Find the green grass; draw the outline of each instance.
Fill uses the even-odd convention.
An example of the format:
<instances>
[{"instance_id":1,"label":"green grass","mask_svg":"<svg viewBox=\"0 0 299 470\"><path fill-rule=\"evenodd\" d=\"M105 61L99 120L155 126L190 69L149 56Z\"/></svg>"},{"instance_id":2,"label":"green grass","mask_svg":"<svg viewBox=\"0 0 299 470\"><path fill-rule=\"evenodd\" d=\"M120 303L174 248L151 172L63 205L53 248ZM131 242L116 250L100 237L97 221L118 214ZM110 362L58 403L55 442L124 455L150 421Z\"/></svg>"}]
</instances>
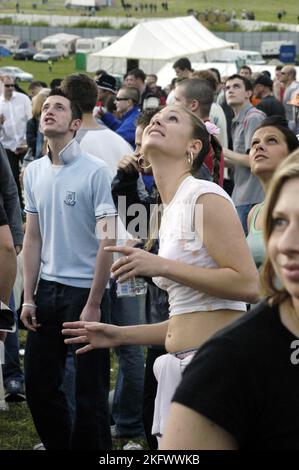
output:
<instances>
[{"instance_id":1,"label":"green grass","mask_svg":"<svg viewBox=\"0 0 299 470\"><path fill-rule=\"evenodd\" d=\"M298 0L290 0L287 5L278 0L268 0L261 2L258 0L252 0L248 5L238 0L219 0L215 1L203 0L189 0L185 2L181 0L168 0L169 9L166 13L161 7L161 1L155 0L149 2L146 0L140 0L143 4L148 3L156 3L157 7L157 13L150 13L149 9L142 12L135 12L133 8L130 14L134 17L159 16L160 17L165 16L186 15L188 9L193 9L197 11L210 10L208 11L223 10L230 11L235 10L239 19L243 8L254 11L256 20L263 21L277 21L277 12L283 9L288 13L283 18L283 22L290 23L297 23L298 7ZM19 0L20 8L21 12L28 13L59 14L76 15L81 14L84 10L68 10L64 8L64 0L48 0L48 4L42 5L41 0ZM107 8L102 8L95 16L126 16L121 6L121 0L116 0L115 7ZM0 3L0 12L5 12L16 13L16 0L15 0ZM37 9L32 8L33 3L37 3ZM135 4L135 0L128 3Z\"/></svg>"},{"instance_id":2,"label":"green grass","mask_svg":"<svg viewBox=\"0 0 299 470\"><path fill-rule=\"evenodd\" d=\"M57 62L53 62L52 71L49 71L49 67L47 63L41 63L33 61L15 60L10 57L0 59L0 67L7 66L14 66L19 67L23 70L30 73L34 76L34 80L44 81L49 85L53 78L62 78L69 74L79 72L75 67L75 56L69 56L71 57L61 59ZM25 82L19 82L20 86L26 91L27 91L29 83Z\"/></svg>"},{"instance_id":3,"label":"green grass","mask_svg":"<svg viewBox=\"0 0 299 470\"><path fill-rule=\"evenodd\" d=\"M10 403L8 411L0 411L0 451L5 450L32 450L34 445L40 442L40 438L36 432L26 401L21 403ZM110 359L111 361L111 389L113 389L115 384L117 369L117 361L115 353L111 351ZM113 440L113 450L121 450L123 446L128 440L126 439ZM26 337L26 332L22 330L20 332L20 340L21 348L25 347ZM146 443L141 440L137 440L145 449Z\"/></svg>"}]
</instances>

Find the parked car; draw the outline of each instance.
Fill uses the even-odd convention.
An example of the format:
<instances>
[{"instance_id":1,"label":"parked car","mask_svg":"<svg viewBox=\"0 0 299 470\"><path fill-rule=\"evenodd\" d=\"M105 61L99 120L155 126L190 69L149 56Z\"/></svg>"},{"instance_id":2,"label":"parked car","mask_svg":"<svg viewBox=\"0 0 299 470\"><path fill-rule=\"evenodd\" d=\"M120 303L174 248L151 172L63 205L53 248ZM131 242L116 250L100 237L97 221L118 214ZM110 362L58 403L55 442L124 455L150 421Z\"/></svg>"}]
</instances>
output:
<instances>
[{"instance_id":1,"label":"parked car","mask_svg":"<svg viewBox=\"0 0 299 470\"><path fill-rule=\"evenodd\" d=\"M37 50L33 48L23 48L21 49L17 49L15 53L13 55L13 59L20 60L32 60L34 55L37 53Z\"/></svg>"},{"instance_id":2,"label":"parked car","mask_svg":"<svg viewBox=\"0 0 299 470\"><path fill-rule=\"evenodd\" d=\"M55 50L49 49L45 49L37 53L33 56L33 60L35 61L42 62L46 62L50 60L52 61L56 61L60 59L62 56L60 53Z\"/></svg>"},{"instance_id":3,"label":"parked car","mask_svg":"<svg viewBox=\"0 0 299 470\"><path fill-rule=\"evenodd\" d=\"M5 66L0 68L0 75L9 75L13 77L15 81L28 82L29 80L29 82L33 80L33 75L24 71L18 67L9 66Z\"/></svg>"}]
</instances>

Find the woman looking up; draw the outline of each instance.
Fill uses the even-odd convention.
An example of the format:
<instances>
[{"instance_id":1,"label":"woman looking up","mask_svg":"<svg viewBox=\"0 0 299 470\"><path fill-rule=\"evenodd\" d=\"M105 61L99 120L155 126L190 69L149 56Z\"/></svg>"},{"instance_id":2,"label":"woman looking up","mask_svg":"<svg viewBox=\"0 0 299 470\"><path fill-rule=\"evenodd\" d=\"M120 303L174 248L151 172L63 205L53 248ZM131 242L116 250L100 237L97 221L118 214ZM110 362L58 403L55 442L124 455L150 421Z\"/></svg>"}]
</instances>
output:
<instances>
[{"instance_id":1,"label":"woman looking up","mask_svg":"<svg viewBox=\"0 0 299 470\"><path fill-rule=\"evenodd\" d=\"M266 197L264 213L264 233L267 255L263 271L263 281L267 298L248 314L210 339L198 352L184 374L183 379L175 394L161 447L165 449L232 450L299 450L299 240L299 206L298 202L299 180L299 151L297 150L281 164L274 175ZM278 289L277 277L281 283Z\"/></svg>"},{"instance_id":2,"label":"woman looking up","mask_svg":"<svg viewBox=\"0 0 299 470\"><path fill-rule=\"evenodd\" d=\"M288 124L286 120L278 116L274 116L265 119L261 125L256 130L253 136L249 157L251 171L260 181L266 194L273 175L280 163L293 151L299 147L299 143L294 133L288 128ZM262 230L264 207L264 202L254 206L249 213L248 218L248 233L247 240L251 252L258 269L262 264L265 257L265 250Z\"/></svg>"},{"instance_id":3,"label":"woman looking up","mask_svg":"<svg viewBox=\"0 0 299 470\"><path fill-rule=\"evenodd\" d=\"M158 436L162 436L169 405L175 389L181 378L181 371L191 359L198 348L214 333L239 317L246 309L245 302L256 301L258 294L258 275L249 251L243 231L234 207L229 197L222 188L212 182L196 179L190 174L199 168L209 149L209 136L203 123L191 112L180 106L168 106L154 115L143 134L142 147L146 162L151 164L153 173L163 204L163 213L159 230L159 254L155 255L139 249L128 247L112 247L107 249L125 255L112 265L113 276L120 282L135 276L146 276L154 278L154 282L169 293L170 320L158 324L121 327L106 324L79 322L65 324L64 334L78 337L64 340L68 343L89 343L78 351L84 352L94 348L124 344L164 344L169 354L159 357L155 364L155 373L158 383L153 431Z\"/></svg>"}]
</instances>

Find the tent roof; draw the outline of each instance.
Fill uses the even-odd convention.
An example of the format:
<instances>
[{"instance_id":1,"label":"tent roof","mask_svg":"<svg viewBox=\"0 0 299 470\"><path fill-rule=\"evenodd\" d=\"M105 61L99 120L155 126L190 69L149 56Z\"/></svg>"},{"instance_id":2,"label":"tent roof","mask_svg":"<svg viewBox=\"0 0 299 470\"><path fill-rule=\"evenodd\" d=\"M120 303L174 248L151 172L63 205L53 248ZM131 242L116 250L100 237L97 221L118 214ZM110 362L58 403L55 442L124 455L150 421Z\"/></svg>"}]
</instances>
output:
<instances>
[{"instance_id":1,"label":"tent roof","mask_svg":"<svg viewBox=\"0 0 299 470\"><path fill-rule=\"evenodd\" d=\"M236 43L230 43L216 36L207 29L192 16L167 19L163 19L151 21L146 21L138 24L130 31L110 46L101 51L97 52L92 56L105 57L145 59L168 60L184 56L188 56L211 50L226 48L236 46Z\"/></svg>"}]
</instances>

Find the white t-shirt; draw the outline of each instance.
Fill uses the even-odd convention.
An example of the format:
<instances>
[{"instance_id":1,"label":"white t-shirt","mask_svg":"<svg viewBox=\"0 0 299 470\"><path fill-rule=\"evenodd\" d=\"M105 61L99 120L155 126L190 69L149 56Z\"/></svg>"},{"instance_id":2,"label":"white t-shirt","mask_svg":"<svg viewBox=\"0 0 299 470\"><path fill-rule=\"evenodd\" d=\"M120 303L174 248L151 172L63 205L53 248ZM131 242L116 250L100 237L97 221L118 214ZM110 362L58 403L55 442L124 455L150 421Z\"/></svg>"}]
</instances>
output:
<instances>
[{"instance_id":1,"label":"white t-shirt","mask_svg":"<svg viewBox=\"0 0 299 470\"><path fill-rule=\"evenodd\" d=\"M208 181L196 179L192 176L188 176L181 184L171 202L164 209L159 232L159 255L162 257L206 268L217 268L218 264L210 255L204 245L202 237L198 232L194 230L194 220L196 216L197 226L202 227L202 204L196 204L198 197L204 194L211 193L216 194L224 198L233 203L228 195L221 187L214 183ZM246 304L242 302L218 298L212 296L203 292L197 291L187 286L163 277L155 277L153 280L157 286L167 291L169 296L170 316L187 313L202 311L211 311L223 309L246 311Z\"/></svg>"},{"instance_id":2,"label":"white t-shirt","mask_svg":"<svg viewBox=\"0 0 299 470\"><path fill-rule=\"evenodd\" d=\"M24 93L14 92L10 100L5 100L3 94L0 98L0 114L4 114L4 122L0 129L0 141L5 148L15 152L16 148L26 141L26 128L27 122L32 116L31 101Z\"/></svg>"},{"instance_id":3,"label":"white t-shirt","mask_svg":"<svg viewBox=\"0 0 299 470\"><path fill-rule=\"evenodd\" d=\"M80 146L83 151L103 160L111 171L112 178L114 177L117 171L117 165L120 159L126 155L132 154L133 150L131 146L120 136L108 128L103 126L104 127L93 129L84 128L79 130L76 135L76 139L80 144Z\"/></svg>"},{"instance_id":4,"label":"white t-shirt","mask_svg":"<svg viewBox=\"0 0 299 470\"><path fill-rule=\"evenodd\" d=\"M214 123L220 130L220 134L216 136L218 139L222 147L226 148L228 147L227 130L227 124L226 117L222 108L219 104L215 103L212 103L212 104L209 117L210 121Z\"/></svg>"}]
</instances>

